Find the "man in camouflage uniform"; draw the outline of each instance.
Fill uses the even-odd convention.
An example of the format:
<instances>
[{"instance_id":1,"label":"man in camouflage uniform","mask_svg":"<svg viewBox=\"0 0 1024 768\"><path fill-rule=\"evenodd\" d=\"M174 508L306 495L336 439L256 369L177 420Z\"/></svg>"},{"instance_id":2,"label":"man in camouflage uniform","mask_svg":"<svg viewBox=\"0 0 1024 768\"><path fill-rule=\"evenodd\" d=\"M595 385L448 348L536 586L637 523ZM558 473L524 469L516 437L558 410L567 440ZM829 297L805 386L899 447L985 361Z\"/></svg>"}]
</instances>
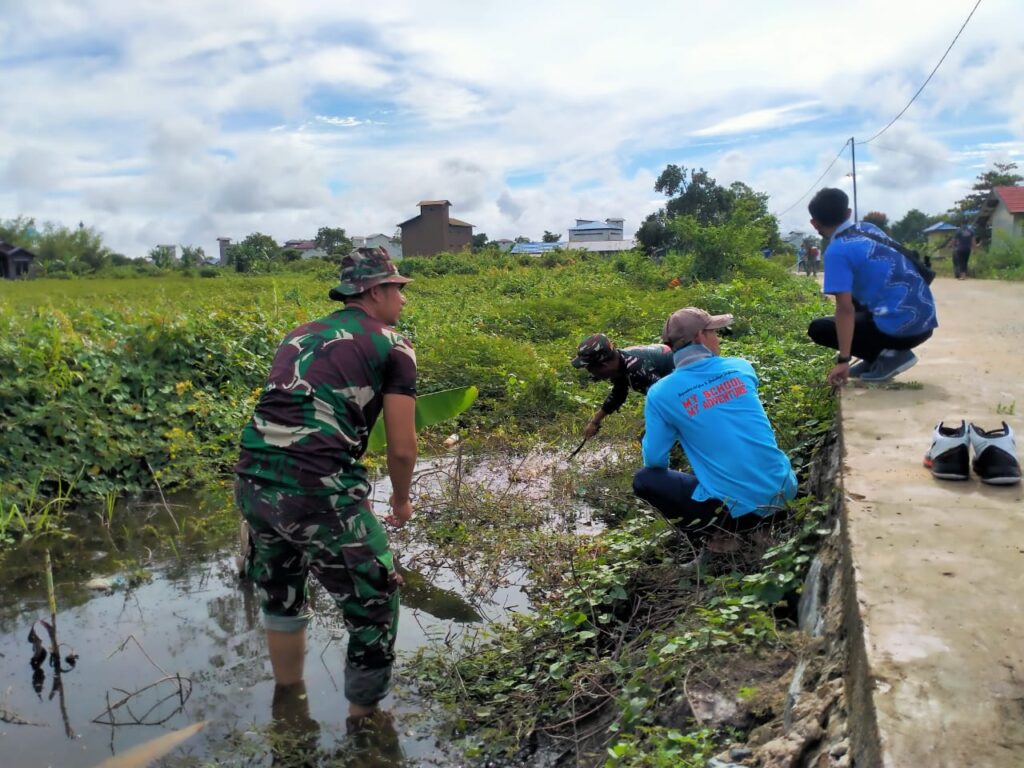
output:
<instances>
[{"instance_id":1,"label":"man in camouflage uniform","mask_svg":"<svg viewBox=\"0 0 1024 768\"><path fill-rule=\"evenodd\" d=\"M253 552L247 571L260 593L271 662L277 686L302 686L306 628L309 618L307 579L311 572L331 595L342 612L349 635L344 692L353 718L370 716L389 690L399 607L397 574L384 529L371 510L367 473L360 460L366 448L369 433L382 410L387 437L387 462L392 485L390 525L401 526L411 518L410 486L416 458L415 412L416 360L410 342L394 330L406 299L401 291L410 278L400 276L384 249L362 248L342 260L339 285L330 291L330 298L345 302L344 308L291 330L277 349L267 381L252 418L241 434L241 456L236 468L236 500L252 531Z\"/></svg>"},{"instance_id":2,"label":"man in camouflage uniform","mask_svg":"<svg viewBox=\"0 0 1024 768\"><path fill-rule=\"evenodd\" d=\"M588 440L597 434L604 418L619 409L624 404L630 388L644 395L654 383L674 370L672 354L668 347L662 344L628 347L618 350L605 334L593 334L582 341L572 362L573 367L580 368L585 367L595 380L611 380L613 385L612 391L584 429L584 435Z\"/></svg>"}]
</instances>

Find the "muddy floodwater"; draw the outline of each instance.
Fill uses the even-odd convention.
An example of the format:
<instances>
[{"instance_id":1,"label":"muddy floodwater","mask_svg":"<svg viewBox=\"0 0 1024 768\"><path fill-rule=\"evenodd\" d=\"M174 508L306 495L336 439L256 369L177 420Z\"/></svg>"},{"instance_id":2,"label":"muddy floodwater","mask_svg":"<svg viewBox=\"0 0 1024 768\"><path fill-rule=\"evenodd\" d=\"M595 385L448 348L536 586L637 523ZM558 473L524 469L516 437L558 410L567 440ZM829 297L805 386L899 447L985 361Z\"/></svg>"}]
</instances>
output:
<instances>
[{"instance_id":1,"label":"muddy floodwater","mask_svg":"<svg viewBox=\"0 0 1024 768\"><path fill-rule=\"evenodd\" d=\"M236 574L236 533L228 523L191 537L181 534L213 511L193 496L123 503L105 525L103 509L69 517L67 536L45 540L53 561L61 658L60 673L47 661L32 669L32 629L47 650L51 641L42 620L49 620L43 548L31 542L6 555L0 594L0 765L20 768L93 766L166 733L205 720L206 728L161 761L160 765L275 765L271 724L274 688L255 591ZM401 765L459 765L441 742L430 702L421 700L402 672L407 655L429 642L451 642L515 611L530 611L523 568L510 561L485 585L470 577L460 563L441 561L420 545L406 542L397 554L405 576L397 645L396 686L382 705L393 713ZM308 710L288 715L297 738L327 757L347 750L342 672L347 637L338 612L324 595L314 590L315 618L309 627L306 666ZM459 464L460 494L517 494L520 503L544 504L551 491L547 459ZM418 486L425 499L417 515L430 515L430 493L453 475L452 463L423 465ZM573 526L585 533L596 529L587 505L572 503ZM373 491L378 513L384 515L389 491L386 482L378 481Z\"/></svg>"}]
</instances>

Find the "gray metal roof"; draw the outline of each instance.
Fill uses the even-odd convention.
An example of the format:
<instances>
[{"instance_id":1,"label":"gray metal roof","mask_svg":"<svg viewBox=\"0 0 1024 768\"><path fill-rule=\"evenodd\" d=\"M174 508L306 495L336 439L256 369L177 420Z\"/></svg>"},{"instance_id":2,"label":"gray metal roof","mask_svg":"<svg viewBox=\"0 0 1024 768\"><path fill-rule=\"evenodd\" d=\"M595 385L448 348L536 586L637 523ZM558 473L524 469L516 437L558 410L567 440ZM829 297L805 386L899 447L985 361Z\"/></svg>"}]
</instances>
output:
<instances>
[{"instance_id":1,"label":"gray metal roof","mask_svg":"<svg viewBox=\"0 0 1024 768\"><path fill-rule=\"evenodd\" d=\"M938 222L922 230L923 235L934 232L952 231L958 229L958 227L947 222Z\"/></svg>"},{"instance_id":2,"label":"gray metal roof","mask_svg":"<svg viewBox=\"0 0 1024 768\"><path fill-rule=\"evenodd\" d=\"M601 230L610 229L620 231L623 229L623 225L611 224L604 222L591 222L568 228L570 232L578 231Z\"/></svg>"}]
</instances>

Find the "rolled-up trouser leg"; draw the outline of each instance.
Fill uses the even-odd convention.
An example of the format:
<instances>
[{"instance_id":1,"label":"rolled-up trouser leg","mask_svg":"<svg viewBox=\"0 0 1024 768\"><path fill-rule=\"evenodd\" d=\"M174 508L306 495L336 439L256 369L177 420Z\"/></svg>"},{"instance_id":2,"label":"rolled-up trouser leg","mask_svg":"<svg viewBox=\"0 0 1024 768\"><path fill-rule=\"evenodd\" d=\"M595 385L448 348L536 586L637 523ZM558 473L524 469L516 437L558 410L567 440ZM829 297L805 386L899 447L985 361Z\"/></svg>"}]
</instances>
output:
<instances>
[{"instance_id":1,"label":"rolled-up trouser leg","mask_svg":"<svg viewBox=\"0 0 1024 768\"><path fill-rule=\"evenodd\" d=\"M396 574L385 531L366 503L346 509L339 519L341 529L333 542L324 540L324 555L313 558L310 567L341 610L349 635L345 681L345 696L351 703L371 707L385 697L390 689L395 640L397 635L399 604Z\"/></svg>"},{"instance_id":2,"label":"rolled-up trouser leg","mask_svg":"<svg viewBox=\"0 0 1024 768\"><path fill-rule=\"evenodd\" d=\"M280 632L298 632L304 630L311 616L308 600L308 573L300 543L289 533L291 526L285 522L296 497L284 493L280 490L265 486L244 477L236 479L235 492L236 505L250 526L251 556L247 563L247 575L256 587L259 596L265 628Z\"/></svg>"}]
</instances>

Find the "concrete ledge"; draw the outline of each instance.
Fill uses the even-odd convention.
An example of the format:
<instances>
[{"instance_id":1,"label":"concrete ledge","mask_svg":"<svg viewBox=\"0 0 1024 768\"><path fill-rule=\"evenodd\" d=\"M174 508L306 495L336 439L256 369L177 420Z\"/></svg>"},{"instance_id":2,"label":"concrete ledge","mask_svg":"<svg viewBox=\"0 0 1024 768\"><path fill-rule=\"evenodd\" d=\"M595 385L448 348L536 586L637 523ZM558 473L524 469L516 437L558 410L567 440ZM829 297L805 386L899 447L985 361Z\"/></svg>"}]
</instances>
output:
<instances>
[{"instance_id":1,"label":"concrete ledge","mask_svg":"<svg viewBox=\"0 0 1024 768\"><path fill-rule=\"evenodd\" d=\"M1024 763L1024 505L1021 487L989 487L973 479L962 483L936 481L920 464L936 422L966 419L992 429L1005 419L1016 430L1022 425L1016 409L1024 410L1024 284L938 279L933 287L939 306L940 327L934 338L917 350L922 362L898 379L904 386L849 388L843 395L841 424L843 504L841 516L848 662L847 689L853 750L857 766L1010 768Z\"/></svg>"}]
</instances>

